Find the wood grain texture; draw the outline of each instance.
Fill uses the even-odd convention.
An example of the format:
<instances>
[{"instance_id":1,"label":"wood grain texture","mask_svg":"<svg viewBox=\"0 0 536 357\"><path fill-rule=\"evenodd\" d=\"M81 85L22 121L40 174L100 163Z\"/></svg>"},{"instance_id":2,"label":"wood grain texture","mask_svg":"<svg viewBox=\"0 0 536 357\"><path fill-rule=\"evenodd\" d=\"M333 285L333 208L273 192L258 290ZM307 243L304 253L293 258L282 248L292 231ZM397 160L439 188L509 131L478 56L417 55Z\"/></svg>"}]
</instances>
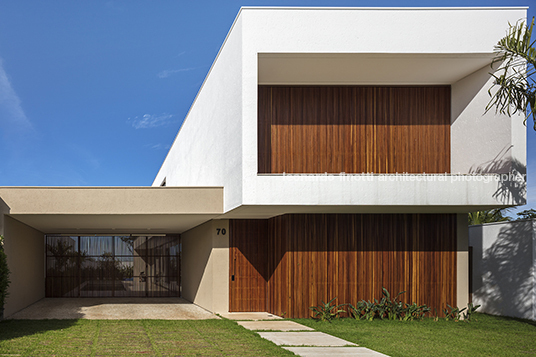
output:
<instances>
[{"instance_id":1,"label":"wood grain texture","mask_svg":"<svg viewBox=\"0 0 536 357\"><path fill-rule=\"evenodd\" d=\"M230 244L234 247L239 247L239 249L230 249L230 295L234 296L230 301L230 307L229 311L233 312L238 311L257 312L266 310L266 282L268 278L267 273L268 270L266 264L259 264L259 262L264 261L266 253L268 240L264 239L258 239L265 234L268 228L268 220L242 220L240 226L232 224L234 221L230 221Z\"/></svg>"},{"instance_id":2,"label":"wood grain texture","mask_svg":"<svg viewBox=\"0 0 536 357\"><path fill-rule=\"evenodd\" d=\"M407 87L361 86L258 86L258 173L265 173L421 173L450 173L450 86Z\"/></svg>"},{"instance_id":3,"label":"wood grain texture","mask_svg":"<svg viewBox=\"0 0 536 357\"><path fill-rule=\"evenodd\" d=\"M401 300L411 303L426 304L440 311L448 304L456 305L456 215L446 214L290 214L266 220L230 220L231 240L231 275L235 275L235 280L230 282L230 311L264 311L288 317L310 317L309 307L337 297L339 303L355 303L361 299L370 300L381 297L381 288L385 287L392 293L407 291Z\"/></svg>"}]
</instances>

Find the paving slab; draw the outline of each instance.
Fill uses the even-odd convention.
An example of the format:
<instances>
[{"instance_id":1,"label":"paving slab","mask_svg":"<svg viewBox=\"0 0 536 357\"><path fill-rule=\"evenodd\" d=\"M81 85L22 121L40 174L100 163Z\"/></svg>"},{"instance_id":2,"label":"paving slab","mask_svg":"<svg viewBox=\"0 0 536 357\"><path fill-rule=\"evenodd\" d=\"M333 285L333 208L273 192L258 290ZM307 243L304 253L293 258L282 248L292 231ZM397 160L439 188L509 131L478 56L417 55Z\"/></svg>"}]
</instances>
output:
<instances>
[{"instance_id":1,"label":"paving slab","mask_svg":"<svg viewBox=\"0 0 536 357\"><path fill-rule=\"evenodd\" d=\"M150 319L183 320L218 319L218 316L196 305L181 298L45 298L6 318L13 319Z\"/></svg>"},{"instance_id":2,"label":"paving slab","mask_svg":"<svg viewBox=\"0 0 536 357\"><path fill-rule=\"evenodd\" d=\"M283 347L283 348L303 357L332 356L349 356L372 357L382 357L380 356L388 357L387 355L374 351L364 347Z\"/></svg>"},{"instance_id":3,"label":"paving slab","mask_svg":"<svg viewBox=\"0 0 536 357\"><path fill-rule=\"evenodd\" d=\"M259 332L258 334L262 337L273 342L277 345L298 346L345 346L349 345L358 346L355 344L344 340L321 332Z\"/></svg>"},{"instance_id":4,"label":"paving slab","mask_svg":"<svg viewBox=\"0 0 536 357\"><path fill-rule=\"evenodd\" d=\"M231 312L227 313L219 313L222 317L233 320L251 320L255 321L260 320L264 320L283 319L279 316L275 315L265 312Z\"/></svg>"},{"instance_id":5,"label":"paving slab","mask_svg":"<svg viewBox=\"0 0 536 357\"><path fill-rule=\"evenodd\" d=\"M286 331L315 331L311 328L292 321L238 321L237 323L247 329L252 330L263 330Z\"/></svg>"}]
</instances>

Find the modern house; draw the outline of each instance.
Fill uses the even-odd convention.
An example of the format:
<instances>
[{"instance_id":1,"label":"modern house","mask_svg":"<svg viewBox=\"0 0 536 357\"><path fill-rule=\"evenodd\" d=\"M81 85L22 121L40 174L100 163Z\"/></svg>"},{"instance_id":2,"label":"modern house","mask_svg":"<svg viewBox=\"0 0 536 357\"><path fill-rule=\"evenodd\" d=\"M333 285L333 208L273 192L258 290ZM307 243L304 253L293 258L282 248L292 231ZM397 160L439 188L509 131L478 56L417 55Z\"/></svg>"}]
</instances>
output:
<instances>
[{"instance_id":1,"label":"modern house","mask_svg":"<svg viewBox=\"0 0 536 357\"><path fill-rule=\"evenodd\" d=\"M152 186L144 188L0 188L0 234L4 234L13 283L6 309L6 316L46 296L181 296L211 311L266 311L288 317L309 317L309 306L337 297L340 304L379 297L383 286L392 292L407 291L403 298L408 302L425 303L441 311L447 304L465 306L469 301L468 212L525 203L526 138L522 120L484 111L489 99L490 75L494 44L505 35L508 25L526 17L526 8L241 8Z\"/></svg>"}]
</instances>

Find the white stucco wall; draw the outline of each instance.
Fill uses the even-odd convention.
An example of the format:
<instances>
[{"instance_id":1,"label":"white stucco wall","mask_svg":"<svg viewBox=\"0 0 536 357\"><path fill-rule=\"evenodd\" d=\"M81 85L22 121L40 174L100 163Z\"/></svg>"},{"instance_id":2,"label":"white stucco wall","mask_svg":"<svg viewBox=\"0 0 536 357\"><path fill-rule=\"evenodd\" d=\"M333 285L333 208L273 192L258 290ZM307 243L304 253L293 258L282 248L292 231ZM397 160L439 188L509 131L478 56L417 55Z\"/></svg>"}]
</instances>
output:
<instances>
[{"instance_id":1,"label":"white stucco wall","mask_svg":"<svg viewBox=\"0 0 536 357\"><path fill-rule=\"evenodd\" d=\"M386 179L376 176L326 179L317 177L289 177L257 174L257 90L259 82L259 54L330 55L313 64L323 63L326 74L319 76L324 84L338 84L337 80L329 83L330 63L337 64L337 54L344 58L344 63L352 63L355 54L381 54L382 63L389 63L389 55L393 56L393 67L401 56L411 55L406 68L420 68L412 63L419 61L448 75L423 80L421 72L417 71L412 75L392 73L393 84L452 84L452 172L466 174L488 165L497 157L506 160L505 168L513 156L523 167L526 148L523 128L516 119L510 120L490 113L482 117L489 98L487 92L490 83L486 67L496 43L504 35L509 24L527 16L524 8L383 9L355 8L334 9L326 8L243 8L239 15L154 183L158 186L166 176L168 185L224 185L225 211L244 205L291 205L430 206L498 206L524 203L525 195L522 189L512 193L510 184L501 184L494 180L469 181L451 178L441 181L406 180L402 178ZM390 84L379 66L374 68L381 84ZM459 71L460 63L470 64L462 68L471 72ZM357 56L355 66L361 65ZM366 84L372 84L370 75ZM356 80L350 84L363 84ZM371 63L369 57L362 59Z\"/></svg>"},{"instance_id":2,"label":"white stucco wall","mask_svg":"<svg viewBox=\"0 0 536 357\"><path fill-rule=\"evenodd\" d=\"M490 53L498 40L504 36L508 24L526 16L525 9L390 9L292 10L270 9L261 11L245 9L243 13L243 64L245 73L257 73L257 53L339 53L390 53L443 54ZM257 176L257 92L256 77L244 75L243 168L243 203L252 205L273 204L291 204L422 205L470 205L475 204L522 203L522 198L496 194L501 191L501 185L496 183L452 181L439 183L433 182L382 181L375 177L370 181L323 180L316 177L301 177L298 181L280 176ZM512 142L510 122L503 118L500 126L495 124L502 119L498 118L490 125L487 134L492 137L499 136L498 140L473 140L482 131L478 127L455 129L452 133L452 144L456 145L454 161L461 173L469 173L468 168L489 162L489 156L472 156L472 152L496 152ZM486 81L473 99L467 98L474 93L462 93L462 85L454 86L453 106L460 106L460 102L464 101L472 105L463 117L465 122L473 120L480 104L480 113L484 112L488 98ZM477 76L471 76L464 82L474 84ZM524 138L518 144L525 150ZM525 163L524 156L520 155L521 162ZM473 136L467 141L467 135Z\"/></svg>"},{"instance_id":3,"label":"white stucco wall","mask_svg":"<svg viewBox=\"0 0 536 357\"><path fill-rule=\"evenodd\" d=\"M469 227L469 245L473 247L473 303L482 305L479 311L491 314L501 315L536 320L536 220L531 221L511 222L504 222L473 226Z\"/></svg>"},{"instance_id":4,"label":"white stucco wall","mask_svg":"<svg viewBox=\"0 0 536 357\"><path fill-rule=\"evenodd\" d=\"M238 16L233 26L233 36L228 36L209 72L171 148L154 181L152 186L159 186L165 178L167 186L224 186L224 205L227 210L240 204L242 193L241 177L242 173L242 164L241 160L242 152L242 75L241 57L242 51L241 36L242 20Z\"/></svg>"},{"instance_id":5,"label":"white stucco wall","mask_svg":"<svg viewBox=\"0 0 536 357\"><path fill-rule=\"evenodd\" d=\"M513 167L526 166L526 128L523 124L523 118L519 115L509 118L503 115L497 115L494 109L483 113L490 99L488 92L493 83L493 78L488 74L491 70L490 66L486 66L453 84L452 85L452 107L451 112L452 116L451 133L451 173L469 173L508 172L512 169L512 160L518 161Z\"/></svg>"}]
</instances>

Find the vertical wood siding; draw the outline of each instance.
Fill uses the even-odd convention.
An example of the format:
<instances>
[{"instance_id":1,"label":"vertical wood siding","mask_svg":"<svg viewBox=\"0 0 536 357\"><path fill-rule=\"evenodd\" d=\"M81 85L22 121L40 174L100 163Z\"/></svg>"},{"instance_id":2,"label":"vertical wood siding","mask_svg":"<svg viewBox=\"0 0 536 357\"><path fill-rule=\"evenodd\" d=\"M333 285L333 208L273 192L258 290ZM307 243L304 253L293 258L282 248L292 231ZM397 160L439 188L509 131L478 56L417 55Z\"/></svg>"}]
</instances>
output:
<instances>
[{"instance_id":1,"label":"vertical wood siding","mask_svg":"<svg viewBox=\"0 0 536 357\"><path fill-rule=\"evenodd\" d=\"M266 311L266 282L268 278L267 274L268 270L265 263L268 245L268 241L265 237L268 229L269 220L241 220L239 225L233 224L235 221L231 220L229 228L230 232L230 244L233 248L230 249L230 293L233 297L230 301L230 311L242 311L253 312Z\"/></svg>"},{"instance_id":2,"label":"vertical wood siding","mask_svg":"<svg viewBox=\"0 0 536 357\"><path fill-rule=\"evenodd\" d=\"M385 287L394 294L405 290L402 301L428 305L440 311L448 304L456 305L456 215L446 214L294 214L281 216L268 220L230 220L231 238L231 275L235 275L235 280L230 282L230 311L264 311L288 317L310 317L309 307L337 297L339 303L355 303L361 299L370 300L381 297L381 288Z\"/></svg>"},{"instance_id":3,"label":"vertical wood siding","mask_svg":"<svg viewBox=\"0 0 536 357\"><path fill-rule=\"evenodd\" d=\"M450 86L411 87L355 86L258 86L258 173L404 173L441 173L450 172Z\"/></svg>"}]
</instances>

